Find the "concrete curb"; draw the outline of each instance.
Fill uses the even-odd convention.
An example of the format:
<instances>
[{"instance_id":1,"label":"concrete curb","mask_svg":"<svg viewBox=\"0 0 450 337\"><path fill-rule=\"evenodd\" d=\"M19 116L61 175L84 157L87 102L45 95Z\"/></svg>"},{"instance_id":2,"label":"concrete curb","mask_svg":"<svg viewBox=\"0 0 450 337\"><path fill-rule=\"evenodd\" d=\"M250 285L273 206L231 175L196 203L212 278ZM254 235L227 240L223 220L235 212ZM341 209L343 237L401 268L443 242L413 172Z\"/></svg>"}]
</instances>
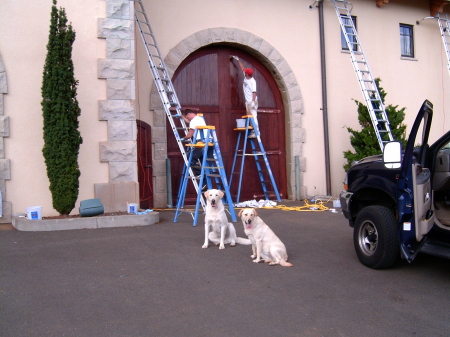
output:
<instances>
[{"instance_id":1,"label":"concrete curb","mask_svg":"<svg viewBox=\"0 0 450 337\"><path fill-rule=\"evenodd\" d=\"M159 212L151 212L151 213L136 215L123 215L109 216L87 217L60 219L54 219L32 220L22 217L12 217L12 224L18 231L52 231L63 230L86 229L90 229L116 227L124 227L145 226L157 223L159 222Z\"/></svg>"}]
</instances>

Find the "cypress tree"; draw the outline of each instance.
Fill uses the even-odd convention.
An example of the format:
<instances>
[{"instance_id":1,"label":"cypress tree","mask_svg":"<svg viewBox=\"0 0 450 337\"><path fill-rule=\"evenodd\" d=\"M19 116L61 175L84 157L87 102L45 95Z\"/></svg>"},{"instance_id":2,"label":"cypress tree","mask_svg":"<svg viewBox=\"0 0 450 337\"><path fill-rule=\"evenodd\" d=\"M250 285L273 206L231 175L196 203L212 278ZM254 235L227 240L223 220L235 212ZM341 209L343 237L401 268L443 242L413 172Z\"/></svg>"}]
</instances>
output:
<instances>
[{"instance_id":1,"label":"cypress tree","mask_svg":"<svg viewBox=\"0 0 450 337\"><path fill-rule=\"evenodd\" d=\"M76 98L78 81L74 78L74 68L72 60L72 46L75 39L75 34L71 25L67 25L67 18L64 8L57 9L56 5L57 1L53 0L49 38L47 46L47 53L43 72L42 93L43 129L44 140L43 155L45 159L54 209L58 211L60 215L68 215L72 210L78 197L80 172L78 165L78 154L82 139L80 135L78 117L81 112Z\"/></svg>"},{"instance_id":2,"label":"cypress tree","mask_svg":"<svg viewBox=\"0 0 450 337\"><path fill-rule=\"evenodd\" d=\"M350 139L354 152L350 150L344 152L344 156L347 160L347 163L343 166L346 172L349 170L353 163L362 159L368 156L380 154L381 150L378 141L369 113L367 106L356 100L355 101L358 107L358 120L361 127L361 132L348 127L347 130L351 135ZM402 143L403 147L406 146L406 127L403 123L405 115L405 108L398 109L398 106L389 105L384 107L388 118L392 135L395 141L399 141ZM377 77L375 81L383 103L387 94L380 85L381 80Z\"/></svg>"}]
</instances>

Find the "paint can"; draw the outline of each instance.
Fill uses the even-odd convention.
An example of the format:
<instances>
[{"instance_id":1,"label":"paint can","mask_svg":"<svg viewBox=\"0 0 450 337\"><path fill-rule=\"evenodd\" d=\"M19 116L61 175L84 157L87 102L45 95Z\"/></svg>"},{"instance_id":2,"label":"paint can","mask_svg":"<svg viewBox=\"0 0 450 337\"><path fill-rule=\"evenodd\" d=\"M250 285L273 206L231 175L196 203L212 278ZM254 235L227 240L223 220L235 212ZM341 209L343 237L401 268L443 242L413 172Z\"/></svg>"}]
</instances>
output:
<instances>
[{"instance_id":1,"label":"paint can","mask_svg":"<svg viewBox=\"0 0 450 337\"><path fill-rule=\"evenodd\" d=\"M236 119L237 127L238 128L245 128L245 119Z\"/></svg>"},{"instance_id":2,"label":"paint can","mask_svg":"<svg viewBox=\"0 0 450 337\"><path fill-rule=\"evenodd\" d=\"M32 206L34 207L29 207L26 209L27 217L30 220L42 220L42 207L40 206Z\"/></svg>"},{"instance_id":3,"label":"paint can","mask_svg":"<svg viewBox=\"0 0 450 337\"><path fill-rule=\"evenodd\" d=\"M127 212L130 213L136 213L138 210L138 204L136 203L127 203Z\"/></svg>"}]
</instances>

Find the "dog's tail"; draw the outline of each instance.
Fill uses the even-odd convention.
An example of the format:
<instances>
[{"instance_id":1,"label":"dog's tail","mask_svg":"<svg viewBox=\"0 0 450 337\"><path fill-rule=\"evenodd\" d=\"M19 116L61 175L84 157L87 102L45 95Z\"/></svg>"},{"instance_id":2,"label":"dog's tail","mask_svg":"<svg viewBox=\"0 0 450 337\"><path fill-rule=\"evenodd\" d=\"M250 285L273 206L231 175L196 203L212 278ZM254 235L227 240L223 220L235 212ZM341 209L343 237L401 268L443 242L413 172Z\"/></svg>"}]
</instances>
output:
<instances>
[{"instance_id":1,"label":"dog's tail","mask_svg":"<svg viewBox=\"0 0 450 337\"><path fill-rule=\"evenodd\" d=\"M292 267L293 265L285 260L284 259L280 259L280 265L286 267Z\"/></svg>"},{"instance_id":2,"label":"dog's tail","mask_svg":"<svg viewBox=\"0 0 450 337\"><path fill-rule=\"evenodd\" d=\"M251 241L248 239L243 238L239 237L237 237L236 241L238 244L247 245L251 245Z\"/></svg>"}]
</instances>

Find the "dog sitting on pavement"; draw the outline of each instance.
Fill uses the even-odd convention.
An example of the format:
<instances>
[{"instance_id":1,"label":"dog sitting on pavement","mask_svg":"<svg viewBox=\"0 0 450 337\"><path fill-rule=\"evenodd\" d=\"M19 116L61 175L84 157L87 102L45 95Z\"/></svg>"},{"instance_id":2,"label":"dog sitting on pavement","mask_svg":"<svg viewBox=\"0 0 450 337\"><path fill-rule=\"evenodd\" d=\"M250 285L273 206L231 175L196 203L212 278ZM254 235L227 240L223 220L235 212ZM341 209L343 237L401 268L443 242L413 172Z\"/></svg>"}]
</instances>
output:
<instances>
[{"instance_id":1,"label":"dog sitting on pavement","mask_svg":"<svg viewBox=\"0 0 450 337\"><path fill-rule=\"evenodd\" d=\"M206 200L205 223L205 240L202 248L208 248L208 240L219 246L219 249L225 249L225 244L229 244L234 247L236 243L247 245L251 245L251 241L248 239L237 237L234 225L228 221L222 199L224 195L222 191L215 189L211 189L203 193Z\"/></svg>"},{"instance_id":2,"label":"dog sitting on pavement","mask_svg":"<svg viewBox=\"0 0 450 337\"><path fill-rule=\"evenodd\" d=\"M252 253L253 262L258 263L262 261L269 263L269 265L275 265L279 264L286 267L292 267L293 265L287 261L288 257L285 245L281 241L270 228L258 215L255 209L249 208L245 208L240 211L238 216L241 218L245 232L252 244Z\"/></svg>"}]
</instances>

